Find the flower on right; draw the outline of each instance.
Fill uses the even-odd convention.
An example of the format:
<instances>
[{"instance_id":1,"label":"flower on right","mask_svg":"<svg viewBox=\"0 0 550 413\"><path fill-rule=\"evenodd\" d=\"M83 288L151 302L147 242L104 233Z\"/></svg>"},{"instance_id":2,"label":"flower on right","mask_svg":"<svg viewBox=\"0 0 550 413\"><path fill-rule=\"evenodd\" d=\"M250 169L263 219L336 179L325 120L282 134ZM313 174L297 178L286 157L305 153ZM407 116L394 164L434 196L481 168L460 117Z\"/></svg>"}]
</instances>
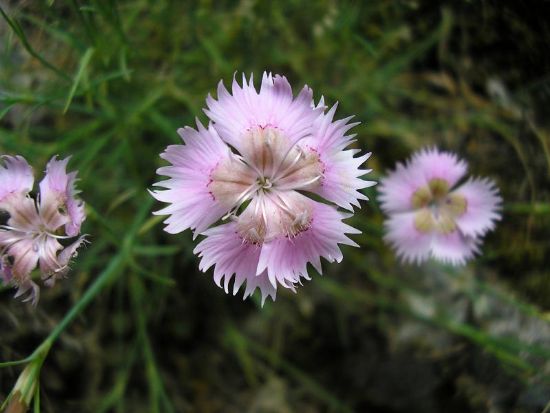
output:
<instances>
[{"instance_id":1,"label":"flower on right","mask_svg":"<svg viewBox=\"0 0 550 413\"><path fill-rule=\"evenodd\" d=\"M398 163L395 169L381 180L379 190L382 210L388 215L385 221L385 239L392 247L403 261L420 264L431 257L437 260L455 265L461 265L478 253L482 237L489 231L493 230L496 222L501 218L500 212L502 199L494 182L487 178L474 178L464 179L467 172L467 164L453 153L431 148L418 151L404 164Z\"/></svg>"}]
</instances>

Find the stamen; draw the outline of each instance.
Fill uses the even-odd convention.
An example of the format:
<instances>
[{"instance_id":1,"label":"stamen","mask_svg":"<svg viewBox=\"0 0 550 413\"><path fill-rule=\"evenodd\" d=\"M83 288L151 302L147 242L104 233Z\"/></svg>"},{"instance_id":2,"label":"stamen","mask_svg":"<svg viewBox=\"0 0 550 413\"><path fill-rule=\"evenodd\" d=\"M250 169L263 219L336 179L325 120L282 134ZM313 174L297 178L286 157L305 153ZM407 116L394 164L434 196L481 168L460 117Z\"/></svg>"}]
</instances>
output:
<instances>
[{"instance_id":1,"label":"stamen","mask_svg":"<svg viewBox=\"0 0 550 413\"><path fill-rule=\"evenodd\" d=\"M227 214L222 217L222 220L225 220L234 215L238 209L242 204L250 199L256 191L260 188L258 184L255 183L251 185L240 194L235 201L234 205Z\"/></svg>"},{"instance_id":2,"label":"stamen","mask_svg":"<svg viewBox=\"0 0 550 413\"><path fill-rule=\"evenodd\" d=\"M233 156L243 164L251 168L259 176L263 176L263 174L256 166L251 163L246 162L246 161L241 155L233 154Z\"/></svg>"},{"instance_id":3,"label":"stamen","mask_svg":"<svg viewBox=\"0 0 550 413\"><path fill-rule=\"evenodd\" d=\"M260 178L261 188L264 189L269 189L273 187L273 182L268 178Z\"/></svg>"},{"instance_id":4,"label":"stamen","mask_svg":"<svg viewBox=\"0 0 550 413\"><path fill-rule=\"evenodd\" d=\"M295 215L291 208L285 201L285 200L280 197L279 194L275 194L275 197L270 197L271 200L284 211L291 216L294 217Z\"/></svg>"},{"instance_id":5,"label":"stamen","mask_svg":"<svg viewBox=\"0 0 550 413\"><path fill-rule=\"evenodd\" d=\"M64 240L62 239L67 239L76 238L73 236L64 236L55 234L46 231L42 233L44 234L54 238Z\"/></svg>"},{"instance_id":6,"label":"stamen","mask_svg":"<svg viewBox=\"0 0 550 413\"><path fill-rule=\"evenodd\" d=\"M289 171L304 155L303 151L297 144L297 140L287 151L278 166L274 174L273 173L274 181L278 180L287 175L283 174L280 178L278 175L282 167L288 156L294 147L297 146L298 153L294 160L291 163L284 171ZM302 137L300 140L303 139Z\"/></svg>"},{"instance_id":7,"label":"stamen","mask_svg":"<svg viewBox=\"0 0 550 413\"><path fill-rule=\"evenodd\" d=\"M12 231L20 232L25 234L36 233L36 231L32 231L24 230L14 227L6 225L0 225L0 229L4 229Z\"/></svg>"},{"instance_id":8,"label":"stamen","mask_svg":"<svg viewBox=\"0 0 550 413\"><path fill-rule=\"evenodd\" d=\"M322 174L317 176L307 181L302 183L294 184L291 186L278 186L277 189L282 190L298 190L306 187L314 183L322 178Z\"/></svg>"}]
</instances>

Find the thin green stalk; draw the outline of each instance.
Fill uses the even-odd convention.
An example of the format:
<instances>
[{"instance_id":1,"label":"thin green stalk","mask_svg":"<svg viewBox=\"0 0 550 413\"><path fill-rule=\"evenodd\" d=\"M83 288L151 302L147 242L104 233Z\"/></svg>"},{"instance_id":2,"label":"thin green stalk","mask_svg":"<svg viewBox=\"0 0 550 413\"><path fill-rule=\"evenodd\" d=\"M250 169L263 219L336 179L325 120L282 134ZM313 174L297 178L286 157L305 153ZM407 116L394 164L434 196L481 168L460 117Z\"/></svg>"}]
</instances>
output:
<instances>
[{"instance_id":1,"label":"thin green stalk","mask_svg":"<svg viewBox=\"0 0 550 413\"><path fill-rule=\"evenodd\" d=\"M43 346L48 347L52 345L71 322L85 309L98 293L102 291L105 286L117 275L124 266L127 259L128 251L124 248L112 259L109 265L86 291L80 299L69 311L66 315L57 325L43 343L36 351L39 351Z\"/></svg>"},{"instance_id":2,"label":"thin green stalk","mask_svg":"<svg viewBox=\"0 0 550 413\"><path fill-rule=\"evenodd\" d=\"M136 317L136 322L138 330L138 339L141 345L145 364L149 387L150 407L150 412L160 412L161 403L167 412L175 413L175 411L166 393L164 385L158 369L154 351L147 330L147 324L144 312L144 287L141 279L137 276L131 276L130 283L131 298L134 306L134 313Z\"/></svg>"},{"instance_id":3,"label":"thin green stalk","mask_svg":"<svg viewBox=\"0 0 550 413\"><path fill-rule=\"evenodd\" d=\"M524 203L518 202L516 203L508 203L504 205L505 212L515 213L520 214L532 214L539 215L550 214L550 203L540 202L528 203Z\"/></svg>"},{"instance_id":4,"label":"thin green stalk","mask_svg":"<svg viewBox=\"0 0 550 413\"><path fill-rule=\"evenodd\" d=\"M21 27L18 22L14 19L10 18L5 12L0 5L0 13L21 41L24 47L30 55L37 59L42 65L51 70L63 79L69 81L71 80L69 76L61 70L46 60L32 48Z\"/></svg>"},{"instance_id":5,"label":"thin green stalk","mask_svg":"<svg viewBox=\"0 0 550 413\"><path fill-rule=\"evenodd\" d=\"M143 204L141 209L136 218L132 227L122 243L122 247L118 254L113 258L108 266L100 275L96 280L86 291L80 299L71 309L61 321L54 329L40 347L53 344L65 329L88 305L95 297L121 270L125 265L132 248L134 240L144 218L152 203L152 199L148 198Z\"/></svg>"},{"instance_id":6,"label":"thin green stalk","mask_svg":"<svg viewBox=\"0 0 550 413\"><path fill-rule=\"evenodd\" d=\"M65 114L69 108L70 105L75 94L81 79L95 51L94 48L89 48L81 58L78 70L74 78L71 88L67 97L63 112Z\"/></svg>"}]
</instances>

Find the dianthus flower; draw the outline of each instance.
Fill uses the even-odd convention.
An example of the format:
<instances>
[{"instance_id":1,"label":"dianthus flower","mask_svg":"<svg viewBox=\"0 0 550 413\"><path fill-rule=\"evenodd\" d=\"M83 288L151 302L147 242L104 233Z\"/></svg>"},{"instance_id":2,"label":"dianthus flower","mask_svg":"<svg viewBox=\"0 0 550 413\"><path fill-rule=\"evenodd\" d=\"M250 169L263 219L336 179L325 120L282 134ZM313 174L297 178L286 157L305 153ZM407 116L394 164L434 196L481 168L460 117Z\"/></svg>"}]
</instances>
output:
<instances>
[{"instance_id":1,"label":"dianthus flower","mask_svg":"<svg viewBox=\"0 0 550 413\"><path fill-rule=\"evenodd\" d=\"M404 261L420 263L431 257L454 265L463 264L478 252L482 237L495 227L495 221L500 219L501 198L494 182L486 178L471 178L462 182L467 170L467 164L452 153L440 151L436 149L424 149L414 154L406 164L398 164L396 170L381 180L379 191L382 208L388 215L385 225L386 233L385 238Z\"/></svg>"},{"instance_id":2,"label":"dianthus flower","mask_svg":"<svg viewBox=\"0 0 550 413\"><path fill-rule=\"evenodd\" d=\"M66 174L66 168L69 158L58 160L54 156L48 163L45 176L39 185L39 194L34 200L29 194L33 188L34 178L32 169L22 156L2 156L3 165L0 165L0 210L10 215L4 225L0 225L0 275L5 283L10 283L19 288L16 297L29 293L24 301L31 301L35 306L39 297L39 287L31 278L31 272L38 267L43 283L48 286L53 286L56 280L66 275L70 259L75 256L78 248L84 241L84 237L80 237L65 247L59 242L75 238L80 234L80 227L85 217L84 203L74 197L79 193L75 188L76 172Z\"/></svg>"},{"instance_id":3,"label":"dianthus flower","mask_svg":"<svg viewBox=\"0 0 550 413\"><path fill-rule=\"evenodd\" d=\"M157 173L171 178L155 184L166 189L152 192L156 199L171 204L156 214L171 215L165 220L167 233L177 233L189 228L205 237L193 251L201 257L200 268L203 272L214 266L214 280L220 288L223 280L226 293L232 278L234 295L246 280L245 299L257 288L261 289L262 303L269 294L275 300L277 285L294 290L302 278L309 279L307 264L311 264L321 274L321 256L330 262L343 260L338 244L357 245L345 235L360 232L342 221L351 215L338 211L337 206L353 212L353 206L359 207L359 200L368 199L358 190L375 184L359 178L370 171L359 168L371 154L354 157L360 150L346 149L354 140L346 132L357 124L348 122L351 118L333 121L336 104L327 112L323 99L315 106L311 89L305 86L295 98L286 77L264 73L260 91L255 90L252 75L249 81L243 76L242 87L234 79L231 95L220 80L216 100L208 95L206 113L211 122L207 129L197 120L197 129L186 127L178 131L186 145L170 145L161 156L172 165L160 168ZM325 200L321 202L310 198L311 193Z\"/></svg>"}]
</instances>

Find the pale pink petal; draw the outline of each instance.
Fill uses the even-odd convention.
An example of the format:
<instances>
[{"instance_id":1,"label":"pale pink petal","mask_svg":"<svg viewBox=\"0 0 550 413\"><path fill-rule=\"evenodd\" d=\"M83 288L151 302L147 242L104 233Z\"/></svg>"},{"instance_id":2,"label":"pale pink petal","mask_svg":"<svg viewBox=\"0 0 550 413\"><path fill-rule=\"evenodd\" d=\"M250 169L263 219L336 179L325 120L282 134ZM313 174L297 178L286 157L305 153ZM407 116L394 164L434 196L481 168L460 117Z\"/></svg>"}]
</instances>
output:
<instances>
[{"instance_id":1,"label":"pale pink petal","mask_svg":"<svg viewBox=\"0 0 550 413\"><path fill-rule=\"evenodd\" d=\"M13 279L16 284L20 284L28 279L32 270L37 266L39 257L39 249L33 238L21 238L20 240L12 244L6 251L6 255L13 257L13 263L12 267Z\"/></svg>"},{"instance_id":2,"label":"pale pink petal","mask_svg":"<svg viewBox=\"0 0 550 413\"><path fill-rule=\"evenodd\" d=\"M417 230L415 226L415 212L405 212L401 213L395 213L391 214L384 224L386 232L384 238L393 248L398 256L405 262L416 263L420 263L426 260L430 255L431 246L433 236L429 233L424 233Z\"/></svg>"},{"instance_id":3,"label":"pale pink petal","mask_svg":"<svg viewBox=\"0 0 550 413\"><path fill-rule=\"evenodd\" d=\"M186 145L169 145L161 157L172 164L168 166L159 168L157 173L171 178L154 185L167 189L163 190L151 191L151 193L157 200L172 204L154 213L158 215L171 215L163 222L167 225L164 230L171 233L178 233L189 228L195 231L195 236L214 223L227 213L229 208L216 200L209 187L212 171L219 163L227 160L231 156L230 151L226 144L222 141L213 127L205 128L197 121L197 130L187 127L178 131Z\"/></svg>"},{"instance_id":4,"label":"pale pink petal","mask_svg":"<svg viewBox=\"0 0 550 413\"><path fill-rule=\"evenodd\" d=\"M417 168L422 171L427 181L434 179L442 179L447 181L452 188L465 174L467 170L467 163L459 159L455 153L440 151L436 148L428 148L415 153L412 158L409 164L411 168Z\"/></svg>"},{"instance_id":5,"label":"pale pink petal","mask_svg":"<svg viewBox=\"0 0 550 413\"><path fill-rule=\"evenodd\" d=\"M359 169L370 156L370 153L355 157L361 151L355 149L343 150L353 142L354 135L346 135L347 131L359 123L348 123L352 117L336 121L332 121L338 104L335 104L327 113L319 116L315 121L312 136L305 139L300 144L304 146L305 150L312 150L317 153L323 166L322 178L318 187L312 191L343 208L352 211L354 206L360 207L359 200L368 200L359 190L375 185L375 182L360 179L372 170Z\"/></svg>"},{"instance_id":6,"label":"pale pink petal","mask_svg":"<svg viewBox=\"0 0 550 413\"><path fill-rule=\"evenodd\" d=\"M292 90L286 78L278 75L273 76L264 72L260 93L255 90L252 75L247 83L244 74L241 87L234 78L231 95L220 81L218 88L218 100L208 96L206 114L214 122L219 133L223 140L241 152L243 134L253 127L272 127L280 129L287 137L290 145L311 134L313 122L322 112L322 108L312 107L312 90L305 86L296 98L293 97Z\"/></svg>"},{"instance_id":7,"label":"pale pink petal","mask_svg":"<svg viewBox=\"0 0 550 413\"><path fill-rule=\"evenodd\" d=\"M50 230L54 231L62 225L65 225L65 231L68 236L76 236L80 231L81 224L85 219L85 210L84 203L76 197L79 192L76 188L77 172L66 173L66 168L69 161L70 157L60 160L55 155L49 162L46 168L46 173L43 179L40 183L40 213L45 223Z\"/></svg>"},{"instance_id":8,"label":"pale pink petal","mask_svg":"<svg viewBox=\"0 0 550 413\"><path fill-rule=\"evenodd\" d=\"M27 293L27 297L22 300L24 303L30 301L33 306L37 305L40 295L40 290L37 284L33 282L30 278L28 278L17 284L18 289L14 297L14 298L18 298L23 296Z\"/></svg>"},{"instance_id":9,"label":"pale pink petal","mask_svg":"<svg viewBox=\"0 0 550 413\"><path fill-rule=\"evenodd\" d=\"M69 173L69 179L68 188L71 188L69 194L66 204L67 208L67 212L70 218L69 222L65 226L65 231L67 235L71 237L76 236L80 233L82 222L86 219L85 204L82 200L76 198L75 195L80 191L76 191L74 183L76 179L76 172Z\"/></svg>"},{"instance_id":10,"label":"pale pink petal","mask_svg":"<svg viewBox=\"0 0 550 413\"><path fill-rule=\"evenodd\" d=\"M7 250L11 245L27 237L26 233L19 231L12 230L0 229L0 249L3 251Z\"/></svg>"},{"instance_id":11,"label":"pale pink petal","mask_svg":"<svg viewBox=\"0 0 550 413\"><path fill-rule=\"evenodd\" d=\"M13 206L17 206L17 200L24 198L32 190L34 179L32 169L24 158L20 156L1 156L3 163L0 167L0 209L6 210L11 214L13 211Z\"/></svg>"},{"instance_id":12,"label":"pale pink petal","mask_svg":"<svg viewBox=\"0 0 550 413\"><path fill-rule=\"evenodd\" d=\"M41 257L40 265L42 273L42 278L45 285L52 287L58 279L64 278L67 274L70 268L69 267L70 261L78 255L78 248L87 242L85 236L81 236L75 241L60 251L55 258L49 255L44 258ZM44 262L47 258L48 262L44 263ZM56 251L60 249L59 247Z\"/></svg>"},{"instance_id":13,"label":"pale pink petal","mask_svg":"<svg viewBox=\"0 0 550 413\"><path fill-rule=\"evenodd\" d=\"M357 150L347 150L335 153L331 155L321 155L321 161L324 166L323 176L318 190L312 191L343 208L352 211L354 206L360 208L359 200L369 200L366 196L359 191L362 189L376 185L376 182L362 179L360 178L370 172L370 169L359 169L366 161L370 157L371 153L364 154L360 156L353 157L361 151Z\"/></svg>"},{"instance_id":14,"label":"pale pink petal","mask_svg":"<svg viewBox=\"0 0 550 413\"><path fill-rule=\"evenodd\" d=\"M58 260L57 254L59 250L63 249L63 247L54 237L47 237L40 243L36 242L39 256L39 266L42 278L45 282L46 285L53 285L57 272L62 269Z\"/></svg>"},{"instance_id":15,"label":"pale pink petal","mask_svg":"<svg viewBox=\"0 0 550 413\"><path fill-rule=\"evenodd\" d=\"M272 285L269 279L266 270L260 274L248 277L246 280L246 287L244 292L243 299L245 299L254 293L255 289L259 289L261 293L261 305L263 306L267 297L270 296L273 301L277 300L276 299L277 288ZM295 292L295 288L289 288L294 292ZM235 288L234 293L235 295Z\"/></svg>"},{"instance_id":16,"label":"pale pink petal","mask_svg":"<svg viewBox=\"0 0 550 413\"><path fill-rule=\"evenodd\" d=\"M440 234L435 234L432 240L431 253L434 258L440 261L454 265L462 265L466 263L466 261L474 257L475 253L479 252L478 245L479 241L475 238L465 236L458 231L456 231L446 235Z\"/></svg>"},{"instance_id":17,"label":"pale pink petal","mask_svg":"<svg viewBox=\"0 0 550 413\"><path fill-rule=\"evenodd\" d=\"M268 275L264 274L256 275L260 250L259 246L246 242L239 236L236 223L232 222L212 228L204 232L205 238L194 248L194 253L201 257L199 269L205 273L209 268L214 267L214 281L221 288L223 279L223 289L228 293L230 282L234 277L233 294L235 295L244 282L247 282L244 298L248 297L256 288L260 288L263 303L268 295L275 301L276 295L276 288L266 281Z\"/></svg>"},{"instance_id":18,"label":"pale pink petal","mask_svg":"<svg viewBox=\"0 0 550 413\"><path fill-rule=\"evenodd\" d=\"M27 196L23 196L19 197L10 197L10 199L5 202L10 205L10 217L7 223L8 227L16 230L12 233L17 236L22 236L18 231L29 232L33 232L42 227L42 220L37 210L36 205L34 200Z\"/></svg>"},{"instance_id":19,"label":"pale pink petal","mask_svg":"<svg viewBox=\"0 0 550 413\"><path fill-rule=\"evenodd\" d=\"M33 305L37 304L39 296L39 288L30 278L32 270L37 266L38 256L33 240L29 238L25 238L25 234L9 230L0 230L0 246L4 254L0 258L0 269L4 283L10 283L18 288L15 297L18 298L28 293L28 296L22 301L31 301Z\"/></svg>"},{"instance_id":20,"label":"pale pink petal","mask_svg":"<svg viewBox=\"0 0 550 413\"><path fill-rule=\"evenodd\" d=\"M466 201L466 212L455 220L463 234L474 237L481 236L494 228L496 221L500 220L501 216L499 211L501 207L502 199L494 182L488 179L471 179L457 188L454 192L464 197Z\"/></svg>"},{"instance_id":21,"label":"pale pink petal","mask_svg":"<svg viewBox=\"0 0 550 413\"><path fill-rule=\"evenodd\" d=\"M321 258L325 258L329 262L340 262L343 256L338 244L358 246L344 234L357 234L361 232L342 222L347 216L333 207L302 197L311 205L312 211L311 220L307 228L293 237L281 236L263 244L256 273L267 272L272 285L279 284L288 288L299 282L301 277L308 279L307 264L311 263L318 272L322 274Z\"/></svg>"},{"instance_id":22,"label":"pale pink petal","mask_svg":"<svg viewBox=\"0 0 550 413\"><path fill-rule=\"evenodd\" d=\"M320 114L315 120L312 130L312 134L301 142L305 145L314 148L320 152L333 152L340 151L348 147L354 140L355 134L347 135L346 133L354 127L360 124L360 122L349 123L353 116L334 121L334 116L339 105L335 103L328 112ZM324 99L320 99L319 105L324 109Z\"/></svg>"},{"instance_id":23,"label":"pale pink petal","mask_svg":"<svg viewBox=\"0 0 550 413\"><path fill-rule=\"evenodd\" d=\"M421 169L410 164L406 166L402 164L398 163L396 169L380 180L380 184L378 188L381 207L386 213L401 212L409 211L413 209L412 200L413 194L422 187L426 186L427 182Z\"/></svg>"}]
</instances>

